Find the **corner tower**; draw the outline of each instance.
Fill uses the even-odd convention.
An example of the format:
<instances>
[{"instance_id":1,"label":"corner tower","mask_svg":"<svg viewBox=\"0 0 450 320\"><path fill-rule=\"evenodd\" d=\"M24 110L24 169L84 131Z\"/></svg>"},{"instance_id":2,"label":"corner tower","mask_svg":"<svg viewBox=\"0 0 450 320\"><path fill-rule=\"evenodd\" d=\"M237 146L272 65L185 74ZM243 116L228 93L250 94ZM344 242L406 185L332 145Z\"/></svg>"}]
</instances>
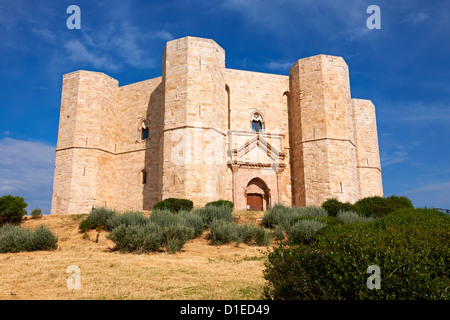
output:
<instances>
[{"instance_id":1,"label":"corner tower","mask_svg":"<svg viewBox=\"0 0 450 320\"><path fill-rule=\"evenodd\" d=\"M85 71L78 71L63 75L63 82L55 167L51 213L77 214L89 212L93 206L110 206L114 200L113 187L115 174L113 169L115 132L115 118L118 95L118 81L102 73ZM110 166L103 166L106 162Z\"/></svg>"},{"instance_id":2,"label":"corner tower","mask_svg":"<svg viewBox=\"0 0 450 320\"><path fill-rule=\"evenodd\" d=\"M359 196L358 178L356 164L356 148L354 134L353 114L350 90L348 67L343 58L325 55L320 55L298 60L290 70L290 85L291 99L290 116L293 125L291 129L293 156L292 163L294 175L293 180L294 187L293 204L298 206L309 205L319 205L329 198L334 197L341 201L355 202Z\"/></svg>"},{"instance_id":3,"label":"corner tower","mask_svg":"<svg viewBox=\"0 0 450 320\"><path fill-rule=\"evenodd\" d=\"M214 40L192 37L187 37L167 42L163 57L163 70L162 74L163 90L164 126L161 143L162 149L162 159L160 167L161 189L160 195L162 199L171 197L192 199L197 207L225 196L226 188L226 138L228 121L227 104L227 93L225 89L225 52Z\"/></svg>"}]
</instances>

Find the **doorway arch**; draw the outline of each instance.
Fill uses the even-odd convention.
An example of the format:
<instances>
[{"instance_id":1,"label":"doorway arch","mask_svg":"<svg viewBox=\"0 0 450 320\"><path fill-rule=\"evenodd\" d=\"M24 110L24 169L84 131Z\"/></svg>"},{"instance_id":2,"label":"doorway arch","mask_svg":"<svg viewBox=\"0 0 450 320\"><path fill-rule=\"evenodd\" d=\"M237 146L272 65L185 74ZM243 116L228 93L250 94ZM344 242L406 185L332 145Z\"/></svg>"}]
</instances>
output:
<instances>
[{"instance_id":1,"label":"doorway arch","mask_svg":"<svg viewBox=\"0 0 450 320\"><path fill-rule=\"evenodd\" d=\"M260 178L254 178L250 180L245 189L246 207L247 210L251 210L260 211L266 210L270 205L270 190L265 182Z\"/></svg>"}]
</instances>

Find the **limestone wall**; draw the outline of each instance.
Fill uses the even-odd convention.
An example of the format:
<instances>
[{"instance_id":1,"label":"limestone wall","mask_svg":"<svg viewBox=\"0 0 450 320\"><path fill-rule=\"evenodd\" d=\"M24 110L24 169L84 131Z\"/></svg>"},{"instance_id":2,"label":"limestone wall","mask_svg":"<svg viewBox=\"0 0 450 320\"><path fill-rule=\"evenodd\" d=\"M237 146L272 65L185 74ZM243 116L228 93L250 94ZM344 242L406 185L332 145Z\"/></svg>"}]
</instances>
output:
<instances>
[{"instance_id":1,"label":"limestone wall","mask_svg":"<svg viewBox=\"0 0 450 320\"><path fill-rule=\"evenodd\" d=\"M358 183L356 167L356 149L354 141L354 132L348 68L344 60L339 57L320 55L299 60L290 70L291 82L290 92L291 100L291 120L296 124L292 132L292 147L294 151L292 163L295 176L294 201L295 205L319 205L330 197L335 197L342 201L355 202L358 197Z\"/></svg>"},{"instance_id":2,"label":"limestone wall","mask_svg":"<svg viewBox=\"0 0 450 320\"><path fill-rule=\"evenodd\" d=\"M383 194L380 160L378 142L375 108L373 104L370 100L352 99L355 123L355 140L357 148L357 162L359 186L359 198L362 198L370 196L382 196Z\"/></svg>"},{"instance_id":3,"label":"limestone wall","mask_svg":"<svg viewBox=\"0 0 450 320\"><path fill-rule=\"evenodd\" d=\"M212 40L192 37L186 37L181 39L171 41L166 44L163 60L164 116L163 153L161 161L162 184L161 195L162 199L170 197L190 198L197 207L215 200L217 196L226 196L227 185L224 177L227 169L226 162L227 98L225 87L225 51Z\"/></svg>"},{"instance_id":4,"label":"limestone wall","mask_svg":"<svg viewBox=\"0 0 450 320\"><path fill-rule=\"evenodd\" d=\"M117 98L118 82L105 74L96 72L78 71L64 76L60 118L56 156L56 162L52 202L52 213L81 213L89 211L92 206L98 206L113 197L113 190L104 188L103 173L99 179L99 174L102 170L102 160L110 150L115 137L114 127L108 127L108 123L114 123L117 107ZM110 170L109 174L114 176L114 172Z\"/></svg>"},{"instance_id":5,"label":"limestone wall","mask_svg":"<svg viewBox=\"0 0 450 320\"><path fill-rule=\"evenodd\" d=\"M157 201L170 197L191 199L197 207L218 199L233 200L238 211L246 208L246 189L252 179L257 178L267 186L266 206L279 202L288 205L319 205L328 198L335 197L342 201L354 202L364 196L383 195L375 113L374 105L368 100L351 99L348 66L341 57L320 55L298 60L289 71L289 76L237 70L225 68L225 52L214 40L191 37L186 37L168 42L164 51L162 76L120 87L117 80L99 72L77 71L64 75L59 126L51 213L86 213L94 206L105 206L120 210L151 209ZM263 129L259 134L252 132L251 118L254 111L262 115ZM150 131L149 139L141 140L142 121L146 121Z\"/></svg>"},{"instance_id":6,"label":"limestone wall","mask_svg":"<svg viewBox=\"0 0 450 320\"><path fill-rule=\"evenodd\" d=\"M280 174L280 197L278 201L278 188L272 189L272 205L278 202L291 205L291 175L289 163L290 158L288 103L287 93L289 89L289 76L237 70L233 69L226 69L226 83L229 89L230 126L231 132L228 148L238 148L255 137L251 127L251 117L254 112L260 113L263 119L263 130L261 136L276 149L281 153L286 153L286 157L282 160L272 160L287 164L285 168ZM242 190L253 177L250 170L237 169L237 182L236 190L238 194L235 198L238 202L235 207L245 209L246 203ZM266 163L266 156L258 150L246 154L240 161ZM258 172L262 179L266 176L269 181L276 181L276 171L265 169L252 169ZM226 178L232 182L231 170Z\"/></svg>"}]
</instances>

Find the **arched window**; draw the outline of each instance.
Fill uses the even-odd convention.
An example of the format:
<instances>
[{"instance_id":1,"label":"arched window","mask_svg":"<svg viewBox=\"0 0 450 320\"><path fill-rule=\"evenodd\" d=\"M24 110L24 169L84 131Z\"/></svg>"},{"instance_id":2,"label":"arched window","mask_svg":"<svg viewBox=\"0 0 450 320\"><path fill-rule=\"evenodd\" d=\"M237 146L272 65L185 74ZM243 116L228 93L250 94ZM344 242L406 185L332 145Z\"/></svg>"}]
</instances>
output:
<instances>
[{"instance_id":1,"label":"arched window","mask_svg":"<svg viewBox=\"0 0 450 320\"><path fill-rule=\"evenodd\" d=\"M253 114L251 120L251 127L253 132L261 132L263 128L263 120L261 114L260 114L256 112L254 113Z\"/></svg>"},{"instance_id":2,"label":"arched window","mask_svg":"<svg viewBox=\"0 0 450 320\"><path fill-rule=\"evenodd\" d=\"M149 138L149 128L148 124L146 120L143 120L141 123L141 129L140 127L141 133L141 140L145 140Z\"/></svg>"}]
</instances>

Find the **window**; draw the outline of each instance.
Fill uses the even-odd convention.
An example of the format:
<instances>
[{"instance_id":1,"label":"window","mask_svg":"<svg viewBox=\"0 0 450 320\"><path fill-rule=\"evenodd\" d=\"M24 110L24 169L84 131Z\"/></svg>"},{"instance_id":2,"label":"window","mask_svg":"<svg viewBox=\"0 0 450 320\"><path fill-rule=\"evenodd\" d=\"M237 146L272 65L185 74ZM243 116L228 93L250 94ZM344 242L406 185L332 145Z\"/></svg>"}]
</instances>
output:
<instances>
[{"instance_id":1,"label":"window","mask_svg":"<svg viewBox=\"0 0 450 320\"><path fill-rule=\"evenodd\" d=\"M253 132L261 132L263 128L263 121L262 116L258 113L254 113L252 116L251 123L251 127Z\"/></svg>"},{"instance_id":2,"label":"window","mask_svg":"<svg viewBox=\"0 0 450 320\"><path fill-rule=\"evenodd\" d=\"M146 184L147 178L147 173L144 169L142 172L142 184Z\"/></svg>"},{"instance_id":3,"label":"window","mask_svg":"<svg viewBox=\"0 0 450 320\"><path fill-rule=\"evenodd\" d=\"M141 127L141 140L145 140L145 139L149 138L149 128L147 123L148 122L144 120L143 122L142 120Z\"/></svg>"},{"instance_id":4,"label":"window","mask_svg":"<svg viewBox=\"0 0 450 320\"><path fill-rule=\"evenodd\" d=\"M144 140L148 138L149 138L149 130L147 127L146 129L142 129L141 135L141 139Z\"/></svg>"},{"instance_id":5,"label":"window","mask_svg":"<svg viewBox=\"0 0 450 320\"><path fill-rule=\"evenodd\" d=\"M252 131L256 132L260 132L262 128L262 124L261 121L257 121L253 120L252 123Z\"/></svg>"}]
</instances>

